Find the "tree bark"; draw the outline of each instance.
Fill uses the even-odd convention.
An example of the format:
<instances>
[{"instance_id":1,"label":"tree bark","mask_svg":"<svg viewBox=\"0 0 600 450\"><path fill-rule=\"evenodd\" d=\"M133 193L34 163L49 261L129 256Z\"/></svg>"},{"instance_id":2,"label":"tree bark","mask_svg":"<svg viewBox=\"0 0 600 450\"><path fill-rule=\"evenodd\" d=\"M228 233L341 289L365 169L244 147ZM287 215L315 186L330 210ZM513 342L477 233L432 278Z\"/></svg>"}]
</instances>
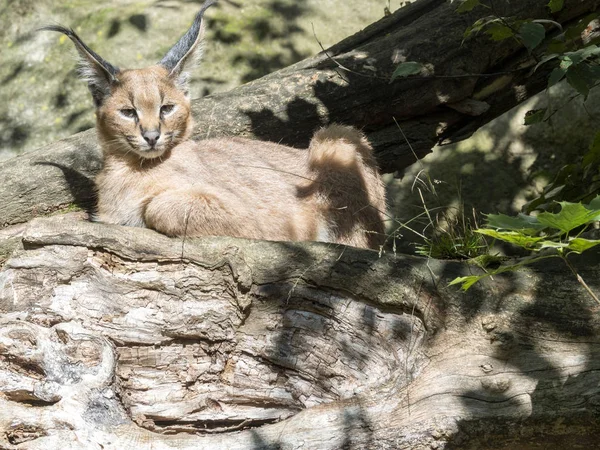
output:
<instances>
[{"instance_id":1,"label":"tree bark","mask_svg":"<svg viewBox=\"0 0 600 450\"><path fill-rule=\"evenodd\" d=\"M227 92L194 101L193 108L196 119L195 139L225 135L241 135L305 147L316 128L331 121L351 124L364 129L375 147L382 172L391 172L404 168L429 152L436 143L445 143L465 138L481 126L544 88L548 77L544 67L531 74L536 61L515 39L495 43L483 36L463 42L464 30L489 10L480 7L468 14L456 14L457 2L451 3L445 0L418 0L314 57ZM0 206L0 226L24 222L40 214L63 208L73 203L80 206L93 205L93 177L102 165L93 130L87 131L39 150L0 164ZM565 27L600 9L598 2L590 0L567 0L561 13L552 16L544 0L521 0L509 2L496 2L498 14L525 18L552 19ZM426 65L428 73L421 76L389 82L395 68L402 60L417 61ZM553 27L548 27L548 40L553 34Z\"/></svg>"},{"instance_id":2,"label":"tree bark","mask_svg":"<svg viewBox=\"0 0 600 450\"><path fill-rule=\"evenodd\" d=\"M40 217L72 205L93 209L93 178L101 163L93 132L86 132L0 165L0 396L0 449L412 449L594 448L600 440L600 321L597 307L566 267L550 264L486 280L465 294L448 285L448 281L475 269L459 264L316 243L261 242L230 238L170 239L153 231L87 222L81 212ZM407 164L409 152L395 122L399 124L419 157L441 139L460 138L542 87L544 74L510 70L533 62L511 41L494 46L480 38L460 45L463 31L477 15L456 15L447 1L421 0L313 58L226 93L194 102L198 138L228 134L245 135L303 146L315 127L332 120L362 126L376 145L381 166L389 172ZM434 74L461 78L423 77L387 83L399 57L429 63ZM547 18L546 2L525 0L503 4L503 14ZM572 261L594 291L600 289L600 269L598 254ZM564 25L597 8L595 2L566 0L564 10L555 19ZM490 107L477 117L465 113L473 99ZM509 71L499 78L469 74Z\"/></svg>"},{"instance_id":3,"label":"tree bark","mask_svg":"<svg viewBox=\"0 0 600 450\"><path fill-rule=\"evenodd\" d=\"M551 265L484 282L464 295L446 283L466 269L460 264L315 243L260 242L229 238L171 239L149 230L90 223L69 214L33 220L27 227L12 228L12 253L0 272L0 449L302 449L429 449L594 448L600 437L600 319L592 301L564 267ZM582 275L597 290L600 271L597 254L594 261L574 261Z\"/></svg>"}]
</instances>

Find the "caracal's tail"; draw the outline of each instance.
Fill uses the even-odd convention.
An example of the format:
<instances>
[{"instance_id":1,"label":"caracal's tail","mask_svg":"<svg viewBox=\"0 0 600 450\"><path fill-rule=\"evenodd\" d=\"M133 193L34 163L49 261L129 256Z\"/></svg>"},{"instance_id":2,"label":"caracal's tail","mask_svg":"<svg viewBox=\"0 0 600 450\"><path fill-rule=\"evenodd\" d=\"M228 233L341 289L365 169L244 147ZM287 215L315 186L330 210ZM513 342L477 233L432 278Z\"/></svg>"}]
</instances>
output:
<instances>
[{"instance_id":1,"label":"caracal's tail","mask_svg":"<svg viewBox=\"0 0 600 450\"><path fill-rule=\"evenodd\" d=\"M331 242L339 242L353 246L376 248L385 241L385 229L384 225L386 210L385 189L373 154L373 150L363 133L352 127L339 125L331 125L320 130L313 136L309 148L309 165L314 181L312 191L325 223L324 229L319 231L319 240Z\"/></svg>"}]
</instances>

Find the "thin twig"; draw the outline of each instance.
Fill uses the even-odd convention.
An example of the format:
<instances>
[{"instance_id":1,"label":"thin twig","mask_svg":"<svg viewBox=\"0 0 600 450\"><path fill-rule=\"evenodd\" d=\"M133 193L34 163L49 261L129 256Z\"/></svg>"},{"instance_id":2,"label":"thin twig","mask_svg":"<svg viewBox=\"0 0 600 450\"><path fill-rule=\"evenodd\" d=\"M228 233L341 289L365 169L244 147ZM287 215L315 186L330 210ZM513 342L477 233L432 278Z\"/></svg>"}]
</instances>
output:
<instances>
[{"instance_id":1,"label":"thin twig","mask_svg":"<svg viewBox=\"0 0 600 450\"><path fill-rule=\"evenodd\" d=\"M566 256L561 253L559 255L569 268L576 277L577 281L582 285L593 299L599 304L600 304L600 300L594 293L587 284L568 260Z\"/></svg>"},{"instance_id":2,"label":"thin twig","mask_svg":"<svg viewBox=\"0 0 600 450\"><path fill-rule=\"evenodd\" d=\"M184 250L187 237L187 235L189 220L191 214L191 210L192 206L190 204L190 206L186 211L186 213L184 217L184 221L185 225L183 239L182 237L181 250L181 255L180 259L183 265L184 259Z\"/></svg>"}]
</instances>

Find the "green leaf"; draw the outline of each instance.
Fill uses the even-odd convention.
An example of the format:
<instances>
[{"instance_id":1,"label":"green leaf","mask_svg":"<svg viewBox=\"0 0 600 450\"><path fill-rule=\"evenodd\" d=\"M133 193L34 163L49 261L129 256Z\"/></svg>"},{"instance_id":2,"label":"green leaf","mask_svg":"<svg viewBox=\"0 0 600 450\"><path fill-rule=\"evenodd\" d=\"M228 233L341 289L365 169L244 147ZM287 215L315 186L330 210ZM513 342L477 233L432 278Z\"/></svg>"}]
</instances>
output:
<instances>
[{"instance_id":1,"label":"green leaf","mask_svg":"<svg viewBox=\"0 0 600 450\"><path fill-rule=\"evenodd\" d=\"M595 164L600 162L600 132L597 132L594 139L591 144L588 151L583 157L582 163L583 167L585 167L591 164Z\"/></svg>"},{"instance_id":2,"label":"green leaf","mask_svg":"<svg viewBox=\"0 0 600 450\"><path fill-rule=\"evenodd\" d=\"M480 5L480 0L463 0L462 2L456 10L456 12L461 13L468 12L472 10L479 5Z\"/></svg>"},{"instance_id":3,"label":"green leaf","mask_svg":"<svg viewBox=\"0 0 600 450\"><path fill-rule=\"evenodd\" d=\"M539 242L539 250L549 248L553 248L558 250L560 249L561 250L567 247L568 243L559 242L559 241L544 240Z\"/></svg>"},{"instance_id":4,"label":"green leaf","mask_svg":"<svg viewBox=\"0 0 600 450\"><path fill-rule=\"evenodd\" d=\"M561 69L568 70L570 66L572 66L574 63L570 56L564 55L560 57L561 61L559 66Z\"/></svg>"},{"instance_id":5,"label":"green leaf","mask_svg":"<svg viewBox=\"0 0 600 450\"><path fill-rule=\"evenodd\" d=\"M514 244L529 250L535 249L537 243L543 240L545 238L539 237L535 237L526 235L521 232L513 231L500 231L489 229L476 229L475 232L482 234L507 242Z\"/></svg>"},{"instance_id":6,"label":"green leaf","mask_svg":"<svg viewBox=\"0 0 600 450\"><path fill-rule=\"evenodd\" d=\"M492 265L500 264L508 259L508 257L489 254L483 254L467 260L467 263L477 266L481 268L486 268Z\"/></svg>"},{"instance_id":7,"label":"green leaf","mask_svg":"<svg viewBox=\"0 0 600 450\"><path fill-rule=\"evenodd\" d=\"M564 190L566 186L565 184L555 185L555 183L550 184L552 185L547 186L547 188L545 188L545 195L546 200L552 200L560 194Z\"/></svg>"},{"instance_id":8,"label":"green leaf","mask_svg":"<svg viewBox=\"0 0 600 450\"><path fill-rule=\"evenodd\" d=\"M493 41L501 41L514 36L513 30L507 26L501 23L497 22L492 24L486 29L485 33L489 35Z\"/></svg>"},{"instance_id":9,"label":"green leaf","mask_svg":"<svg viewBox=\"0 0 600 450\"><path fill-rule=\"evenodd\" d=\"M486 273L485 275L473 276L458 277L453 280L448 284L451 285L461 284L461 288L463 291L467 291L470 287L478 281L488 276Z\"/></svg>"},{"instance_id":10,"label":"green leaf","mask_svg":"<svg viewBox=\"0 0 600 450\"><path fill-rule=\"evenodd\" d=\"M568 164L561 167L555 177L551 184L552 185L547 186L544 190L547 194L552 190L554 190L557 186L561 185L566 184L571 176L576 172L577 168L576 164Z\"/></svg>"},{"instance_id":11,"label":"green leaf","mask_svg":"<svg viewBox=\"0 0 600 450\"><path fill-rule=\"evenodd\" d=\"M524 44L530 53L544 40L545 36L545 30L544 26L538 23L530 22L524 22L519 29L519 34Z\"/></svg>"},{"instance_id":12,"label":"green leaf","mask_svg":"<svg viewBox=\"0 0 600 450\"><path fill-rule=\"evenodd\" d=\"M547 108L542 108L544 109L538 109L527 111L527 112L524 119L524 125L530 125L538 123L543 122L545 116L547 112Z\"/></svg>"},{"instance_id":13,"label":"green leaf","mask_svg":"<svg viewBox=\"0 0 600 450\"><path fill-rule=\"evenodd\" d=\"M581 203L559 202L561 206L561 211L555 214L546 212L541 213L536 217L540 223L552 228L554 228L566 233L580 226L585 225L597 220L600 220L600 209L595 209L591 210L584 207Z\"/></svg>"},{"instance_id":14,"label":"green leaf","mask_svg":"<svg viewBox=\"0 0 600 450\"><path fill-rule=\"evenodd\" d=\"M543 193L538 197L533 199L525 204L523 208L528 213L530 213L535 210L542 205L548 201Z\"/></svg>"},{"instance_id":15,"label":"green leaf","mask_svg":"<svg viewBox=\"0 0 600 450\"><path fill-rule=\"evenodd\" d=\"M590 90L595 84L596 77L587 64L583 63L572 66L568 69L566 74L567 82L586 99L589 94Z\"/></svg>"},{"instance_id":16,"label":"green leaf","mask_svg":"<svg viewBox=\"0 0 600 450\"><path fill-rule=\"evenodd\" d=\"M587 208L591 210L600 210L600 195L597 195L587 206Z\"/></svg>"},{"instance_id":17,"label":"green leaf","mask_svg":"<svg viewBox=\"0 0 600 450\"><path fill-rule=\"evenodd\" d=\"M550 0L548 4L549 7L552 13L554 13L558 12L562 10L564 6L564 0Z\"/></svg>"},{"instance_id":18,"label":"green leaf","mask_svg":"<svg viewBox=\"0 0 600 450\"><path fill-rule=\"evenodd\" d=\"M502 214L491 214L487 215L487 227L512 231L518 231L524 234L528 234L532 235L546 227L539 223L536 217L520 213L516 216L509 216Z\"/></svg>"},{"instance_id":19,"label":"green leaf","mask_svg":"<svg viewBox=\"0 0 600 450\"><path fill-rule=\"evenodd\" d=\"M560 54L566 52L567 48L568 48L566 43L561 41L557 39L553 39L548 46L546 50L549 53Z\"/></svg>"},{"instance_id":20,"label":"green leaf","mask_svg":"<svg viewBox=\"0 0 600 450\"><path fill-rule=\"evenodd\" d=\"M582 252L591 248L597 245L600 245L600 240L593 240L581 238L575 238L570 240L568 244L567 248L577 253L582 253Z\"/></svg>"},{"instance_id":21,"label":"green leaf","mask_svg":"<svg viewBox=\"0 0 600 450\"><path fill-rule=\"evenodd\" d=\"M398 65L396 69L392 75L391 80L392 81L399 77L406 77L412 75L419 74L424 67L421 63L411 61L409 62L405 62Z\"/></svg>"},{"instance_id":22,"label":"green leaf","mask_svg":"<svg viewBox=\"0 0 600 450\"><path fill-rule=\"evenodd\" d=\"M562 80L566 74L567 70L559 67L556 67L551 73L549 77L548 85L548 89L549 88L553 86Z\"/></svg>"},{"instance_id":23,"label":"green leaf","mask_svg":"<svg viewBox=\"0 0 600 450\"><path fill-rule=\"evenodd\" d=\"M570 59L574 65L578 64L596 55L600 54L600 48L595 45L590 45L580 49L574 52L565 53L564 57Z\"/></svg>"},{"instance_id":24,"label":"green leaf","mask_svg":"<svg viewBox=\"0 0 600 450\"><path fill-rule=\"evenodd\" d=\"M470 37L473 34L478 34L483 28L485 26L494 20L496 20L492 17L485 17L477 20L469 27L465 31L463 37L463 41Z\"/></svg>"}]
</instances>

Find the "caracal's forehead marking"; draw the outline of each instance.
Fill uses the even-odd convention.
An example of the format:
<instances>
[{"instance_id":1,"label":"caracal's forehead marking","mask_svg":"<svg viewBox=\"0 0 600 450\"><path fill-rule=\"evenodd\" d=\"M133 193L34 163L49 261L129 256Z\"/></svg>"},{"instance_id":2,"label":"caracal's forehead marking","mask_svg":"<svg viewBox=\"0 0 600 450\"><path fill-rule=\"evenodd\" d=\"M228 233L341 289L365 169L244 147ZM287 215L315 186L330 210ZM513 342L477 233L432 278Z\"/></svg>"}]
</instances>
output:
<instances>
[{"instance_id":1,"label":"caracal's forehead marking","mask_svg":"<svg viewBox=\"0 0 600 450\"><path fill-rule=\"evenodd\" d=\"M166 70L160 67L152 67L144 69L130 70L123 71L119 76L119 85L114 95L121 93L131 102L131 106L142 112L149 110L153 112L165 101L166 97L172 97L175 87Z\"/></svg>"}]
</instances>

